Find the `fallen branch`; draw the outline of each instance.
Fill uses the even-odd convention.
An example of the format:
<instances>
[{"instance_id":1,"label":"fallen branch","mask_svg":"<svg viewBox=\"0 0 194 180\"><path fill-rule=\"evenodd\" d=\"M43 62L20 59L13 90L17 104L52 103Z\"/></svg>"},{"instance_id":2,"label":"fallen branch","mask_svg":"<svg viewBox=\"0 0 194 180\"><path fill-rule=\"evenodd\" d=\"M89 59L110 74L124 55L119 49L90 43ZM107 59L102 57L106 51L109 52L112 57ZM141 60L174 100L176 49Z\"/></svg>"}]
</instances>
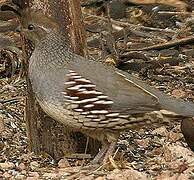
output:
<instances>
[{"instance_id":1,"label":"fallen branch","mask_svg":"<svg viewBox=\"0 0 194 180\"><path fill-rule=\"evenodd\" d=\"M138 51L153 50L160 50L169 48L173 47L187 44L192 43L194 42L194 35L190 35L192 36L189 36L185 38L173 40L166 43L159 44L146 47L135 49L129 49L126 51Z\"/></svg>"}]
</instances>

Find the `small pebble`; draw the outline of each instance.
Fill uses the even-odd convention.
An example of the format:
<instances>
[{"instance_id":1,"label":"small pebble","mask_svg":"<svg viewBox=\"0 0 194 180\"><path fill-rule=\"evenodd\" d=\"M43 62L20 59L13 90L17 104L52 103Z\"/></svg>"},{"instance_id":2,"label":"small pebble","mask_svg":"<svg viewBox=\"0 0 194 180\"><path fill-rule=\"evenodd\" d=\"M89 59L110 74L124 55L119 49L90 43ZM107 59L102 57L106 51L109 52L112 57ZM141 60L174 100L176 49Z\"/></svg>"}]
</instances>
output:
<instances>
[{"instance_id":1,"label":"small pebble","mask_svg":"<svg viewBox=\"0 0 194 180\"><path fill-rule=\"evenodd\" d=\"M7 179L11 177L11 176L12 175L7 172L6 171L3 175L3 178Z\"/></svg>"},{"instance_id":2,"label":"small pebble","mask_svg":"<svg viewBox=\"0 0 194 180\"><path fill-rule=\"evenodd\" d=\"M15 167L14 163L10 162L6 162L4 163L0 163L0 169L5 170L9 170L14 168Z\"/></svg>"},{"instance_id":3,"label":"small pebble","mask_svg":"<svg viewBox=\"0 0 194 180\"><path fill-rule=\"evenodd\" d=\"M34 161L33 160L30 164L30 166L31 170L35 170L39 168L40 166L38 162Z\"/></svg>"},{"instance_id":4,"label":"small pebble","mask_svg":"<svg viewBox=\"0 0 194 180\"><path fill-rule=\"evenodd\" d=\"M70 167L70 165L67 159L65 158L63 159L62 159L58 162L58 166L59 168L63 168Z\"/></svg>"},{"instance_id":5,"label":"small pebble","mask_svg":"<svg viewBox=\"0 0 194 180\"><path fill-rule=\"evenodd\" d=\"M39 178L39 176L38 172L29 172L29 176L35 178Z\"/></svg>"},{"instance_id":6,"label":"small pebble","mask_svg":"<svg viewBox=\"0 0 194 180\"><path fill-rule=\"evenodd\" d=\"M40 178L31 177L27 177L26 180L38 180Z\"/></svg>"},{"instance_id":7,"label":"small pebble","mask_svg":"<svg viewBox=\"0 0 194 180\"><path fill-rule=\"evenodd\" d=\"M21 171L26 169L26 167L24 163L20 163L18 167L18 170Z\"/></svg>"},{"instance_id":8,"label":"small pebble","mask_svg":"<svg viewBox=\"0 0 194 180\"><path fill-rule=\"evenodd\" d=\"M53 173L44 173L43 176L43 178L48 179L56 179L58 175L59 174Z\"/></svg>"},{"instance_id":9,"label":"small pebble","mask_svg":"<svg viewBox=\"0 0 194 180\"><path fill-rule=\"evenodd\" d=\"M26 178L27 177L21 174L19 174L15 176L15 179L18 180L25 180Z\"/></svg>"},{"instance_id":10,"label":"small pebble","mask_svg":"<svg viewBox=\"0 0 194 180\"><path fill-rule=\"evenodd\" d=\"M101 177L98 177L94 180L105 180L105 177L100 176Z\"/></svg>"},{"instance_id":11,"label":"small pebble","mask_svg":"<svg viewBox=\"0 0 194 180\"><path fill-rule=\"evenodd\" d=\"M167 127L161 126L163 127L160 127L154 130L152 133L154 135L167 136L168 132L169 131L165 128Z\"/></svg>"}]
</instances>

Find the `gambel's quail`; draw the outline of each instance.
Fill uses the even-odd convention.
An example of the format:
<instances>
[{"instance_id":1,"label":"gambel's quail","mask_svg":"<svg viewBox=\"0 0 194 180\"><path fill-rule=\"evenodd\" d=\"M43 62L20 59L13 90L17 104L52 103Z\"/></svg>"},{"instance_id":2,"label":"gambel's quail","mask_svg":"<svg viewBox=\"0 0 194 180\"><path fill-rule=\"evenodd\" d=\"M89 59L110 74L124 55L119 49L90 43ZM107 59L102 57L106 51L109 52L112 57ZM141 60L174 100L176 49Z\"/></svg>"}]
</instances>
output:
<instances>
[{"instance_id":1,"label":"gambel's quail","mask_svg":"<svg viewBox=\"0 0 194 180\"><path fill-rule=\"evenodd\" d=\"M139 119L133 117L139 114L144 114L153 111L164 109L174 112L182 116L190 117L194 115L194 103L186 102L167 96L158 90L151 87L145 83L129 74L124 72L104 63L95 60L87 59L76 54L71 51L67 40L59 30L58 25L51 19L37 12L33 14L28 13L22 22L23 26L23 31L27 36L35 45L35 49L30 59L29 66L29 77L37 100L44 111L55 120L62 123L73 130L81 132L102 142L102 148L93 161L98 162L112 153L120 132L125 130L155 123L160 123L155 119Z\"/></svg>"}]
</instances>

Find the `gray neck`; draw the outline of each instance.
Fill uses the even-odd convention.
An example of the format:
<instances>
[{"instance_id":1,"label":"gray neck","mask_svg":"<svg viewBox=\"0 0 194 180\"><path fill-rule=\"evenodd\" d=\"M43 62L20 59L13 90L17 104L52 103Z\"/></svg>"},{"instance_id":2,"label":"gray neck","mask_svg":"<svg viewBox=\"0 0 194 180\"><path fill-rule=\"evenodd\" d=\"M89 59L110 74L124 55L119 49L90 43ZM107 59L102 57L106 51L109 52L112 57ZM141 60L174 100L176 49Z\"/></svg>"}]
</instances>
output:
<instances>
[{"instance_id":1,"label":"gray neck","mask_svg":"<svg viewBox=\"0 0 194 180\"><path fill-rule=\"evenodd\" d=\"M53 67L51 66L59 67L63 66L71 57L72 59L73 54L71 53L70 46L67 41L65 37L59 33L55 32L51 32L53 33L49 33L46 37L42 39L40 43L38 43L32 55L31 59L32 59L37 62L31 62L36 64L36 66L42 66L43 64L43 68L48 67Z\"/></svg>"},{"instance_id":2,"label":"gray neck","mask_svg":"<svg viewBox=\"0 0 194 180\"><path fill-rule=\"evenodd\" d=\"M67 39L60 33L58 32L53 32L49 33L45 38L44 37L38 45L37 43L37 49L39 49L53 52L54 51L58 52L57 53L63 50L63 49L68 50L70 49L70 46Z\"/></svg>"}]
</instances>

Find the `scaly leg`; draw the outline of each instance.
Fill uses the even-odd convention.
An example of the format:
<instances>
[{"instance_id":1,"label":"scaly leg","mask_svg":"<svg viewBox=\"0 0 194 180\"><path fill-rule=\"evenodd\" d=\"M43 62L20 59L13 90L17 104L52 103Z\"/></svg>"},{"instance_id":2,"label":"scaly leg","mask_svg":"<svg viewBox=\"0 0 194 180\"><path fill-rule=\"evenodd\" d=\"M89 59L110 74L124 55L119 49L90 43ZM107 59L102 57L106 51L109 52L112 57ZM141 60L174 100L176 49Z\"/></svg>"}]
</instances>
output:
<instances>
[{"instance_id":1,"label":"scaly leg","mask_svg":"<svg viewBox=\"0 0 194 180\"><path fill-rule=\"evenodd\" d=\"M91 164L97 164L101 162L102 157L106 155L106 151L107 152L109 147L108 144L103 144L101 149L95 157L91 162Z\"/></svg>"},{"instance_id":2,"label":"scaly leg","mask_svg":"<svg viewBox=\"0 0 194 180\"><path fill-rule=\"evenodd\" d=\"M111 142L108 146L108 148L105 155L103 160L103 164L106 164L109 158L109 156L112 156L117 142Z\"/></svg>"}]
</instances>

